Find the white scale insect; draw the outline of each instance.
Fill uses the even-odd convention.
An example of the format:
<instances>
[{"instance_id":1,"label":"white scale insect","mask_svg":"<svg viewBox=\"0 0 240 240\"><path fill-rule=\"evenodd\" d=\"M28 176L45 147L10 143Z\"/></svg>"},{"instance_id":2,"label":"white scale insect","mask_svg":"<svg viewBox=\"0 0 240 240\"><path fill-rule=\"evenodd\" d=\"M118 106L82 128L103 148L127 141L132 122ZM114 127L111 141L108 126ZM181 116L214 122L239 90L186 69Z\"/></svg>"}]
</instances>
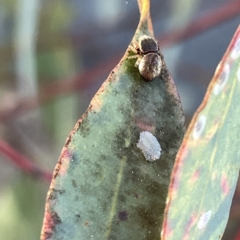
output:
<instances>
[{"instance_id":1,"label":"white scale insect","mask_svg":"<svg viewBox=\"0 0 240 240\"><path fill-rule=\"evenodd\" d=\"M146 81L151 81L155 78L159 76L161 73L163 63L162 58L159 47L158 42L152 38L146 35L142 35L138 40L138 42L134 43L133 46L130 45L131 50L135 52L138 55L128 57L131 58L138 58L138 59L135 64L135 67L138 67L139 71L139 72Z\"/></svg>"},{"instance_id":2,"label":"white scale insect","mask_svg":"<svg viewBox=\"0 0 240 240\"><path fill-rule=\"evenodd\" d=\"M145 159L151 162L152 162L160 158L161 154L161 147L156 137L151 133L147 131L144 131L140 133L140 137L138 143L137 142L137 147L141 150L145 157Z\"/></svg>"}]
</instances>

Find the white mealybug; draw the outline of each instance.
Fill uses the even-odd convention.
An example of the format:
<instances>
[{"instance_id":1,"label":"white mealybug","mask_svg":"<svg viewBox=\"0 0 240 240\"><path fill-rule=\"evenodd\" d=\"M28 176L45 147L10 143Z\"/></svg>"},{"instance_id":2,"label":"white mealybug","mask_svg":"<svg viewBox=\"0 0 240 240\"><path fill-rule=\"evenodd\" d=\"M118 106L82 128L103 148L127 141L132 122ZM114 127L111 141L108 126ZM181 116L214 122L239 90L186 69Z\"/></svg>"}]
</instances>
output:
<instances>
[{"instance_id":1,"label":"white mealybug","mask_svg":"<svg viewBox=\"0 0 240 240\"><path fill-rule=\"evenodd\" d=\"M137 147L142 151L147 161L154 161L160 158L161 154L161 147L156 137L151 133L147 131L144 131L140 133L140 137L138 143L137 142Z\"/></svg>"}]
</instances>

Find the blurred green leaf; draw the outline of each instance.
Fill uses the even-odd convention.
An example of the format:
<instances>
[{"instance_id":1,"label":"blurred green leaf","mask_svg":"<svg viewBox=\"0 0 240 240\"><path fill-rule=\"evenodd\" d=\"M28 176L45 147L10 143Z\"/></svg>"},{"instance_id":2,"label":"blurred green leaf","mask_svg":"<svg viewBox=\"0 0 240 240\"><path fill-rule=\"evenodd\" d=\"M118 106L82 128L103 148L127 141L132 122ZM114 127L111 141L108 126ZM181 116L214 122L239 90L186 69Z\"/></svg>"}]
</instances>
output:
<instances>
[{"instance_id":1,"label":"blurred green leaf","mask_svg":"<svg viewBox=\"0 0 240 240\"><path fill-rule=\"evenodd\" d=\"M42 110L43 114L43 119L47 128L49 133L53 135L55 140L56 146L62 146L63 141L64 137L69 132L76 120L77 113L73 110L77 108L81 108L81 104L77 103L77 99L81 100L81 96L77 96L73 94L59 98L55 101L43 106ZM39 70L41 77L46 77L46 82L53 81L55 78L60 79L70 77L75 71L75 65L72 51L71 46L66 44L66 47L61 49L56 49L52 52L40 54L38 60ZM65 109L65 111L62 110Z\"/></svg>"},{"instance_id":2,"label":"blurred green leaf","mask_svg":"<svg viewBox=\"0 0 240 240\"><path fill-rule=\"evenodd\" d=\"M240 26L235 34L229 47L218 67L202 103L194 116L186 134L175 163L168 195L168 204L166 208L162 238L167 240L188 239L221 239L227 222L230 208L239 173L239 169L240 151L239 144L240 123L239 119L240 113L239 103L240 87Z\"/></svg>"},{"instance_id":3,"label":"blurred green leaf","mask_svg":"<svg viewBox=\"0 0 240 240\"><path fill-rule=\"evenodd\" d=\"M1 239L22 239L27 240L38 239L40 232L39 227L41 223L43 215L42 210L44 206L44 193L46 190L46 186L41 183L43 182L37 182L28 176L24 175L17 175L14 183L12 183L12 188L7 188L1 193L0 204L1 208L0 215L0 233Z\"/></svg>"},{"instance_id":4,"label":"blurred green leaf","mask_svg":"<svg viewBox=\"0 0 240 240\"><path fill-rule=\"evenodd\" d=\"M47 199L45 216L41 239L113 239L147 239L152 240L160 238L160 227L162 223L166 197L173 163L184 134L184 119L181 104L173 81L164 63L162 74L151 82L147 82L143 79L134 65L137 59L129 58L133 54L129 47L121 61L111 73L91 102L89 108L76 125L66 142L55 170ZM150 153L154 156L153 147L157 147L156 139L160 143L162 150L160 160L149 162L137 146L140 134L146 131L150 133L156 137L151 146ZM140 23L133 39L135 41L144 34L153 36L152 27L149 13L150 1L139 1L141 16Z\"/></svg>"}]
</instances>

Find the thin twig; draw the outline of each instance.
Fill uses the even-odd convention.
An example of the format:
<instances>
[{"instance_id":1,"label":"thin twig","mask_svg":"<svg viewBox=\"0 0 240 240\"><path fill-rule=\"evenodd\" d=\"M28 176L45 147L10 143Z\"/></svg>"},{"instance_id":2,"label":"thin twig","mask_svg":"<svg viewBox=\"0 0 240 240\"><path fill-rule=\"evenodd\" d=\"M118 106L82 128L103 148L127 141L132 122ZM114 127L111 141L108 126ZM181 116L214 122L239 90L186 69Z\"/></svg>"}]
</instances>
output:
<instances>
[{"instance_id":1,"label":"thin twig","mask_svg":"<svg viewBox=\"0 0 240 240\"><path fill-rule=\"evenodd\" d=\"M195 36L207 31L214 27L235 17L239 16L240 12L240 2L239 0L235 0L235 1L228 2L222 6L204 15L193 21L183 28L174 30L168 33L164 34L158 38L160 46L166 46L171 45L185 41Z\"/></svg>"},{"instance_id":2,"label":"thin twig","mask_svg":"<svg viewBox=\"0 0 240 240\"><path fill-rule=\"evenodd\" d=\"M43 179L44 180L48 182L50 182L52 177L52 174L45 171L41 169L37 166L30 160L26 157L19 153L5 142L6 141L0 140L0 153L10 160L18 167L24 171L26 173L34 177Z\"/></svg>"},{"instance_id":3,"label":"thin twig","mask_svg":"<svg viewBox=\"0 0 240 240\"><path fill-rule=\"evenodd\" d=\"M3 122L22 114L35 108L48 102L54 100L58 97L62 97L63 95L70 94L79 90L83 90L92 85L102 76L110 72L117 63L121 57L115 57L115 58L89 70L87 70L80 74L68 80L64 80L45 85L39 91L38 98L36 97L26 98L16 102L16 103L11 109L5 110L0 111L0 122Z\"/></svg>"}]
</instances>

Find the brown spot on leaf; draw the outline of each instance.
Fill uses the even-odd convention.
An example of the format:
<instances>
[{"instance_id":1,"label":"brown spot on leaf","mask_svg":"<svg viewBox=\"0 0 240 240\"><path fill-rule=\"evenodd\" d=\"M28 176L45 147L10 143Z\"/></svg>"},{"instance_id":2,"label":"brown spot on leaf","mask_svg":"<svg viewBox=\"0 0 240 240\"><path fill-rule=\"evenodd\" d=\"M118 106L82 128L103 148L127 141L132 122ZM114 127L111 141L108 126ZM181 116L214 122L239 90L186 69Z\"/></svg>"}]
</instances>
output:
<instances>
[{"instance_id":1,"label":"brown spot on leaf","mask_svg":"<svg viewBox=\"0 0 240 240\"><path fill-rule=\"evenodd\" d=\"M118 217L120 221L124 221L128 220L128 213L125 211L120 211L118 215Z\"/></svg>"},{"instance_id":2,"label":"brown spot on leaf","mask_svg":"<svg viewBox=\"0 0 240 240\"><path fill-rule=\"evenodd\" d=\"M226 174L223 174L221 180L221 187L224 194L225 195L227 195L229 193L230 189L230 187L227 179Z\"/></svg>"},{"instance_id":3,"label":"brown spot on leaf","mask_svg":"<svg viewBox=\"0 0 240 240\"><path fill-rule=\"evenodd\" d=\"M189 219L186 225L185 229L184 233L185 231L184 235L185 233L185 237L184 240L185 238L188 239L189 235L189 233L194 225L195 225L197 221L197 217L194 215L192 215Z\"/></svg>"},{"instance_id":4,"label":"brown spot on leaf","mask_svg":"<svg viewBox=\"0 0 240 240\"><path fill-rule=\"evenodd\" d=\"M201 170L199 169L197 169L192 175L191 179L191 183L195 183L198 179L200 175Z\"/></svg>"},{"instance_id":5,"label":"brown spot on leaf","mask_svg":"<svg viewBox=\"0 0 240 240\"><path fill-rule=\"evenodd\" d=\"M65 190L63 190L52 188L49 194L48 199L49 200L55 200L57 197L59 193L60 195L65 193Z\"/></svg>"},{"instance_id":6,"label":"brown spot on leaf","mask_svg":"<svg viewBox=\"0 0 240 240\"><path fill-rule=\"evenodd\" d=\"M147 209L143 207L140 207L136 209L136 210L138 214L138 218L141 225L141 227L146 228L151 228L149 227L154 226L160 222L156 222L160 219L158 219L155 217L154 217L156 214L156 209L150 208Z\"/></svg>"},{"instance_id":7,"label":"brown spot on leaf","mask_svg":"<svg viewBox=\"0 0 240 240\"><path fill-rule=\"evenodd\" d=\"M75 189L77 186L76 181L74 180L72 180L72 185Z\"/></svg>"},{"instance_id":8,"label":"brown spot on leaf","mask_svg":"<svg viewBox=\"0 0 240 240\"><path fill-rule=\"evenodd\" d=\"M119 198L120 203L121 202L126 203L126 197L124 195L120 195Z\"/></svg>"},{"instance_id":9,"label":"brown spot on leaf","mask_svg":"<svg viewBox=\"0 0 240 240\"><path fill-rule=\"evenodd\" d=\"M75 214L76 223L77 221L78 223L81 217L80 214Z\"/></svg>"},{"instance_id":10,"label":"brown spot on leaf","mask_svg":"<svg viewBox=\"0 0 240 240\"><path fill-rule=\"evenodd\" d=\"M41 239L50 239L52 236L55 230L57 224L60 224L62 222L60 218L56 212L46 212L46 214L44 220L44 227L43 231L41 235Z\"/></svg>"},{"instance_id":11,"label":"brown spot on leaf","mask_svg":"<svg viewBox=\"0 0 240 240\"><path fill-rule=\"evenodd\" d=\"M67 159L71 160L73 154L72 153L68 148L64 148L64 150L63 150L61 155L63 158L67 158Z\"/></svg>"},{"instance_id":12,"label":"brown spot on leaf","mask_svg":"<svg viewBox=\"0 0 240 240\"><path fill-rule=\"evenodd\" d=\"M60 194L61 195L65 193L67 191L64 190L52 188L52 192L53 191Z\"/></svg>"},{"instance_id":13,"label":"brown spot on leaf","mask_svg":"<svg viewBox=\"0 0 240 240\"><path fill-rule=\"evenodd\" d=\"M198 121L195 126L195 128L197 132L201 130L203 124L201 123L203 122Z\"/></svg>"}]
</instances>

